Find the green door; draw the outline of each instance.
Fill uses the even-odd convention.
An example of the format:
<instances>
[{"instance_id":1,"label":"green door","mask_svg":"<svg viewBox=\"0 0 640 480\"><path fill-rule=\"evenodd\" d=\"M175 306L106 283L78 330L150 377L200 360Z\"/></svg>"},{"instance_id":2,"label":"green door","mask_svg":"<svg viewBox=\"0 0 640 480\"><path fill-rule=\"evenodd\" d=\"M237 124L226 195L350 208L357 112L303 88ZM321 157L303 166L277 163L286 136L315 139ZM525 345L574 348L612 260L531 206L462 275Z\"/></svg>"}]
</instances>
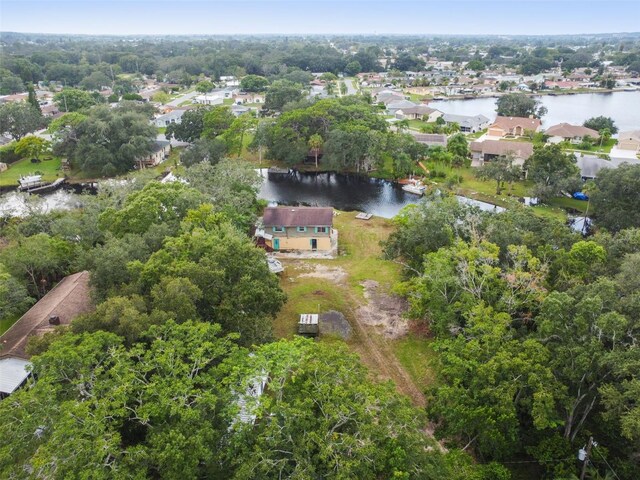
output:
<instances>
[{"instance_id":1,"label":"green door","mask_svg":"<svg viewBox=\"0 0 640 480\"><path fill-rule=\"evenodd\" d=\"M279 250L280 246L280 242L278 238L274 238L273 242L273 246L274 250Z\"/></svg>"}]
</instances>

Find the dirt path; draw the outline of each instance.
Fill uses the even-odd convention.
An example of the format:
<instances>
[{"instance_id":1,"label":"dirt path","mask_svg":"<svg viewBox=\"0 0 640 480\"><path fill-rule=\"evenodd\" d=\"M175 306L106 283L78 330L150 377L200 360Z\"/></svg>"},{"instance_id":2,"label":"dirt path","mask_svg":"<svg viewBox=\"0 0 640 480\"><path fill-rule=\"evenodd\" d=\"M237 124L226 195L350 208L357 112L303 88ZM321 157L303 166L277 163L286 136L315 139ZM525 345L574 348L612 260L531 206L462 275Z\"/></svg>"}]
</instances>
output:
<instances>
[{"instance_id":1,"label":"dirt path","mask_svg":"<svg viewBox=\"0 0 640 480\"><path fill-rule=\"evenodd\" d=\"M372 325L376 324L378 319L372 317L371 310L362 306L360 301L348 289L352 305L359 305L353 311L353 318L355 318L354 330L361 342L355 345L355 349L363 361L378 378L393 381L398 391L408 396L416 406L423 407L427 404L424 395L398 360L392 348L389 336L377 333Z\"/></svg>"},{"instance_id":2,"label":"dirt path","mask_svg":"<svg viewBox=\"0 0 640 480\"><path fill-rule=\"evenodd\" d=\"M370 279L363 282L365 301L347 284L348 273L340 267L328 267L323 265L297 264L301 272L298 277L314 277L328 280L338 285L347 297L350 308L347 317L351 322L355 335L353 340L350 344L373 375L380 379L393 381L399 392L408 396L417 407L424 407L426 403L424 395L398 360L393 350L392 341L405 335L407 331L406 322L401 318L406 306L405 301L388 293L376 282Z\"/></svg>"}]
</instances>

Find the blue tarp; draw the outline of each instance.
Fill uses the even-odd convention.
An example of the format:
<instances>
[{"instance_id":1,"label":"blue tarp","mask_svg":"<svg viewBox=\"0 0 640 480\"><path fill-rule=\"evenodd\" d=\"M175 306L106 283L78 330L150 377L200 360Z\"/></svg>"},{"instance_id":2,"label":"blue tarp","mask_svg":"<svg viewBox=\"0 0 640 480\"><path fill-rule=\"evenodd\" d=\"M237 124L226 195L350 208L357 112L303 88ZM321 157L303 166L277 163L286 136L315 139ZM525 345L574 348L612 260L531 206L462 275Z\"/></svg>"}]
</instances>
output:
<instances>
[{"instance_id":1,"label":"blue tarp","mask_svg":"<svg viewBox=\"0 0 640 480\"><path fill-rule=\"evenodd\" d=\"M576 192L572 195L574 199L587 201L589 197L582 192Z\"/></svg>"}]
</instances>

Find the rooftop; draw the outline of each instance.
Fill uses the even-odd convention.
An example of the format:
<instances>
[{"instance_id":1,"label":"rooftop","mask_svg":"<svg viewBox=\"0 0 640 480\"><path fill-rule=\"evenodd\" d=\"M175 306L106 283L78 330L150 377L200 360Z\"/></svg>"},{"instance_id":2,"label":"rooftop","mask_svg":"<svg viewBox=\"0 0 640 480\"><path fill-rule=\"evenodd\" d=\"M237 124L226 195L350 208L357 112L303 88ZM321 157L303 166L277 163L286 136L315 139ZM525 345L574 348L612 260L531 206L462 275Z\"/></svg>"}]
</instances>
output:
<instances>
[{"instance_id":1,"label":"rooftop","mask_svg":"<svg viewBox=\"0 0 640 480\"><path fill-rule=\"evenodd\" d=\"M0 358L11 357L28 358L25 349L29 336L34 335L41 335L51 330L55 327L49 323L49 317L58 316L62 325L68 324L79 315L90 311L94 308L89 295L89 272L83 271L66 277L61 281L28 311L10 328L0 338Z\"/></svg>"},{"instance_id":2,"label":"rooftop","mask_svg":"<svg viewBox=\"0 0 640 480\"><path fill-rule=\"evenodd\" d=\"M333 218L333 209L329 207L269 207L264 210L263 225L267 227L278 226L288 227L307 226L332 226Z\"/></svg>"},{"instance_id":3,"label":"rooftop","mask_svg":"<svg viewBox=\"0 0 640 480\"><path fill-rule=\"evenodd\" d=\"M8 357L6 358L0 358L0 395L7 395L12 393L22 384L29 374L27 368L31 363L23 359L12 357Z\"/></svg>"}]
</instances>

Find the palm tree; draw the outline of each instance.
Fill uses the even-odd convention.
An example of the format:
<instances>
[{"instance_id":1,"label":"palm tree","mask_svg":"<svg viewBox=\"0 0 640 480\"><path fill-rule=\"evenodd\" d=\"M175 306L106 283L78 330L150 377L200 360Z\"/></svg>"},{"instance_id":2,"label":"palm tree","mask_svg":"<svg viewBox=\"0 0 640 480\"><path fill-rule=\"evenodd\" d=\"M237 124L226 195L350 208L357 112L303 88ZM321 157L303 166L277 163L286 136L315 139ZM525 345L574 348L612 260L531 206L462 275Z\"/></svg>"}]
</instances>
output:
<instances>
[{"instance_id":1,"label":"palm tree","mask_svg":"<svg viewBox=\"0 0 640 480\"><path fill-rule=\"evenodd\" d=\"M611 132L609 128L604 128L599 132L600 134L600 149L602 149L603 143L604 141L608 141L611 137Z\"/></svg>"},{"instance_id":2,"label":"palm tree","mask_svg":"<svg viewBox=\"0 0 640 480\"><path fill-rule=\"evenodd\" d=\"M313 152L315 157L315 163L316 171L318 168L318 157L319 151L323 144L323 138L318 134L313 134L309 139L308 143L309 147Z\"/></svg>"},{"instance_id":3,"label":"palm tree","mask_svg":"<svg viewBox=\"0 0 640 480\"><path fill-rule=\"evenodd\" d=\"M395 123L396 128L398 133L402 133L404 131L408 130L410 126L409 122L406 118Z\"/></svg>"}]
</instances>

